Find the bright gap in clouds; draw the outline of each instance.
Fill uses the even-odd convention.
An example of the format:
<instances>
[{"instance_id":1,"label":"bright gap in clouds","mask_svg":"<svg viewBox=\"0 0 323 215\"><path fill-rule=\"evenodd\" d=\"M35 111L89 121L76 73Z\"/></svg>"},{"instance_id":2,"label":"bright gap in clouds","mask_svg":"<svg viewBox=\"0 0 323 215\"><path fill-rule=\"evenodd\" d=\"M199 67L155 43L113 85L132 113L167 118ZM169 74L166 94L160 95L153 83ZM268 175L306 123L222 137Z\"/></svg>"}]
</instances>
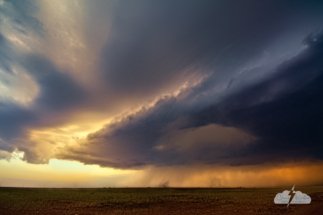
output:
<instances>
[{"instance_id":1,"label":"bright gap in clouds","mask_svg":"<svg viewBox=\"0 0 323 215\"><path fill-rule=\"evenodd\" d=\"M139 170L120 170L109 168L102 168L97 165L85 165L75 161L66 161L54 159L50 160L49 164L28 164L19 159L18 156L22 157L22 155L16 153L17 157L8 162L4 160L0 160L1 173L0 180L0 186L7 187L61 187L78 188L87 187L91 188L114 187L158 187L167 182L169 186L174 187L267 187L285 186L295 183L301 186L310 183L314 185L319 185L323 179L323 173L320 171L323 167L322 163L303 162L299 163L271 164L234 167L230 166L208 165L194 165L163 167L156 167L152 166Z\"/></svg>"},{"instance_id":2,"label":"bright gap in clouds","mask_svg":"<svg viewBox=\"0 0 323 215\"><path fill-rule=\"evenodd\" d=\"M131 170L118 170L110 168L102 168L97 165L85 165L79 162L54 159L51 159L48 164L30 164L22 161L23 153L13 153L14 157L11 158L9 162L6 160L0 160L1 173L0 180L0 185L8 187L23 187L21 186L30 187L96 187L111 186L116 184L117 180L129 175L135 171Z\"/></svg>"}]
</instances>

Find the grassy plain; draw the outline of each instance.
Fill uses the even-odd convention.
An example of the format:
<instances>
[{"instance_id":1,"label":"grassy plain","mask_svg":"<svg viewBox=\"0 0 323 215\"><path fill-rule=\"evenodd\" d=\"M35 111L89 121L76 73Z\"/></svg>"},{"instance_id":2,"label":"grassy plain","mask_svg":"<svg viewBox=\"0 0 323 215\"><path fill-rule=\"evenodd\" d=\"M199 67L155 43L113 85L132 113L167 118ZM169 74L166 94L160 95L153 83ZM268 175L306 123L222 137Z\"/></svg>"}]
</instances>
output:
<instances>
[{"instance_id":1,"label":"grassy plain","mask_svg":"<svg viewBox=\"0 0 323 215\"><path fill-rule=\"evenodd\" d=\"M312 197L312 201L310 205L290 205L287 209L286 205L275 205L273 201L276 194L285 190L290 190L292 187L274 188L111 188L89 189L49 189L27 188L0 188L0 214L71 214L75 215L88 214L154 214L158 215L161 214L316 214L323 213L323 186L314 186L310 187L296 187L296 189L308 194Z\"/></svg>"}]
</instances>

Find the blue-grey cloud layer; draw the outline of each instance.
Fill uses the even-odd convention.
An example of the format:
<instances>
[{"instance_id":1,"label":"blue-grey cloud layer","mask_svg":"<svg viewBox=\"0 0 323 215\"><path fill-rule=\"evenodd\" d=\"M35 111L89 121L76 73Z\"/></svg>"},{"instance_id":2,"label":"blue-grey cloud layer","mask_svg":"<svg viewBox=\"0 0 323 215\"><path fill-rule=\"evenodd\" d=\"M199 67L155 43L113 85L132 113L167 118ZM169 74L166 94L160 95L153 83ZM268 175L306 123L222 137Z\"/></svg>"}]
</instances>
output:
<instances>
[{"instance_id":1,"label":"blue-grey cloud layer","mask_svg":"<svg viewBox=\"0 0 323 215\"><path fill-rule=\"evenodd\" d=\"M184 164L197 162L208 163L227 163L235 165L294 159L321 159L323 124L322 104L323 39L321 33L308 34L322 28L323 14L323 6L321 2L309 1L295 1L291 2L250 0L241 2L235 1L122 1L116 5L108 39L99 56L99 70L104 86L99 94L112 99L108 101L113 107L116 97L132 101L137 98L154 97L159 99L155 106L146 108L115 123L110 124L80 141L78 147L70 148L63 148L57 158L78 160L85 163L91 163L122 168L132 168L149 164L162 165ZM0 137L7 142L0 146L2 150L12 151L15 145L12 140L16 137L23 137L24 127L41 124L43 117L61 113L70 109L84 108L86 103L90 101L89 95L72 77L58 70L50 60L33 54L26 56L19 56L19 62L40 86L40 93L32 107L25 108L13 103L5 102L0 103ZM193 73L206 77L200 84L184 90L177 96L167 96L159 98L168 87L187 79ZM10 52L0 51L1 66L10 74L10 64L18 59L15 54L10 54L11 44L2 36L0 40L0 46ZM16 21L18 26L43 32L40 21L30 18L30 11L17 14L12 12L8 15L24 20L28 23ZM31 162L37 162L32 155L32 147L19 147L28 154ZM12 2L13 7L17 12L24 9ZM221 138L214 137L212 133L224 133ZM241 137L241 141L231 138L232 134ZM196 138L195 142L189 142L187 138ZM197 141L200 134L202 142Z\"/></svg>"},{"instance_id":2,"label":"blue-grey cloud layer","mask_svg":"<svg viewBox=\"0 0 323 215\"><path fill-rule=\"evenodd\" d=\"M182 93L176 97L166 97L162 99L152 108L144 109L133 115L129 116L121 121L107 126L101 130L88 136L86 142L81 144L79 149L73 149L61 158L76 159L86 163L96 163L105 166L112 166L122 168L132 167L149 164L183 164L192 162L192 156L195 162L224 163L235 165L262 163L268 161L283 161L305 159L323 159L322 155L318 152L322 150L323 114L323 104L321 98L323 94L322 82L323 66L322 60L323 56L323 34L308 36L304 41L308 47L298 55L277 66L268 78L258 83L253 84L224 98L215 104L211 102L203 103L203 83L199 86ZM178 150L181 145L185 146L186 142L177 142L175 147L169 147L164 150L156 150L161 141L172 142L172 138L176 138L176 132L181 131L191 132L195 130L211 124L216 124L224 126L237 128L254 136L250 143L241 147L243 140L236 140L234 144L228 145L223 145L214 138L213 145L205 145L197 140L194 147L185 151ZM82 156L86 153L90 154L90 157ZM222 132L221 128L213 131Z\"/></svg>"}]
</instances>

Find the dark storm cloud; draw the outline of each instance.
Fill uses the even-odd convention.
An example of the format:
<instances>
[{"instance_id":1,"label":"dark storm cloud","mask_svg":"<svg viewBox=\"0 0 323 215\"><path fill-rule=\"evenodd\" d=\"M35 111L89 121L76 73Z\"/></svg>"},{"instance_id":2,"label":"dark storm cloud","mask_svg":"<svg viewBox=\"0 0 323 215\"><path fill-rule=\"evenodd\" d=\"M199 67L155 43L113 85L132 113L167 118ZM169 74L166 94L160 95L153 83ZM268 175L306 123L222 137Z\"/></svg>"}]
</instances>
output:
<instances>
[{"instance_id":1,"label":"dark storm cloud","mask_svg":"<svg viewBox=\"0 0 323 215\"><path fill-rule=\"evenodd\" d=\"M214 99L214 105L203 101L203 86L207 81L199 86L181 93L178 97L164 97L152 108L144 109L133 115L128 116L121 121L107 126L98 132L89 135L85 141L80 143L80 147L61 154L61 158L79 160L85 163L93 163L120 168L126 168L150 164L183 164L192 162L223 163L229 163L235 165L258 163L269 161L295 160L307 158L312 159L323 159L322 155L318 152L322 151L323 129L323 101L323 84L323 34L309 36L303 41L308 47L298 55L277 66L265 80L248 86L237 92L229 94L220 101ZM223 139L226 143L228 138L237 134L247 137L243 132L254 137L248 138L246 143L242 144L243 140L232 140L230 144L219 142L214 135L214 141L205 145L202 141L204 135L210 135L210 132L221 133L225 131L228 135ZM180 132L194 133L200 131L213 124L224 126L230 130L219 127L209 128L208 134L200 132L200 142L198 138L194 145L185 150L180 150L181 146L188 145L189 140L184 138L184 142L176 142L182 139L177 137ZM91 156L83 156L84 152ZM170 142L176 146L166 144Z\"/></svg>"},{"instance_id":2,"label":"dark storm cloud","mask_svg":"<svg viewBox=\"0 0 323 215\"><path fill-rule=\"evenodd\" d=\"M0 137L4 139L9 140L20 135L22 131L22 128L35 120L35 115L29 110L23 108L18 105L11 102L0 102Z\"/></svg>"},{"instance_id":3,"label":"dark storm cloud","mask_svg":"<svg viewBox=\"0 0 323 215\"><path fill-rule=\"evenodd\" d=\"M216 122L229 126L233 126L247 130L261 139L255 146L247 149L248 156L273 155L266 159L300 159L306 157L311 158L322 159L323 157L319 152L323 147L322 143L323 139L323 103L321 98L323 97L323 90L322 86L323 80L323 33L319 35L311 35L303 41L309 46L308 49L296 57L284 63L278 67L276 73L269 79L254 86L248 88L224 101L220 106L211 108L200 114L206 114L216 119ZM217 114L220 110L221 116ZM261 158L257 160L261 163ZM253 162L257 162L256 158Z\"/></svg>"},{"instance_id":4,"label":"dark storm cloud","mask_svg":"<svg viewBox=\"0 0 323 215\"><path fill-rule=\"evenodd\" d=\"M256 143L247 148L243 152L244 156L258 156L250 162L260 162L278 159L297 159L308 157L323 159L323 157L316 152L322 149L322 130L323 104L321 98L323 95L322 81L323 69L323 34L314 36L310 34L304 41L309 47L297 56L289 60L278 66L271 77L255 85L248 87L224 100L218 105L213 106L199 112L192 119L190 126L202 126L209 123L218 123L223 125L236 127L249 132L259 138ZM267 157L259 158L263 155L267 155Z\"/></svg>"},{"instance_id":5,"label":"dark storm cloud","mask_svg":"<svg viewBox=\"0 0 323 215\"><path fill-rule=\"evenodd\" d=\"M259 139L239 152L238 157L244 157L245 161L240 159L236 161L241 165L243 162L254 163L267 161L310 158L322 159L323 157L318 153L322 148L322 130L323 104L321 98L323 95L322 81L323 67L323 37L322 33L318 35L309 35L304 41L309 47L297 56L283 63L277 67L272 75L267 79L256 84L250 86L226 98L218 104L199 111L191 117L192 120L187 124L185 128L205 126L210 123L215 123L238 128L247 131Z\"/></svg>"},{"instance_id":6,"label":"dark storm cloud","mask_svg":"<svg viewBox=\"0 0 323 215\"><path fill-rule=\"evenodd\" d=\"M237 67L254 57L262 53L267 44L283 32L288 25L293 25L290 21L296 16L297 11L286 15L289 11L288 6L280 1L254 1L122 1L116 10L108 41L101 54L102 66L109 90L113 90L117 94L131 94L139 93L143 95L155 92L179 80L186 78L187 67L205 65L208 71L216 65L218 76L230 76Z\"/></svg>"},{"instance_id":7,"label":"dark storm cloud","mask_svg":"<svg viewBox=\"0 0 323 215\"><path fill-rule=\"evenodd\" d=\"M43 57L37 56L27 56L24 61L24 66L28 71L34 78L40 86L40 93L38 97L35 101L37 108L44 108L46 111L51 110L57 111L68 108L76 105L85 100L85 91L66 73L60 71L47 59Z\"/></svg>"}]
</instances>

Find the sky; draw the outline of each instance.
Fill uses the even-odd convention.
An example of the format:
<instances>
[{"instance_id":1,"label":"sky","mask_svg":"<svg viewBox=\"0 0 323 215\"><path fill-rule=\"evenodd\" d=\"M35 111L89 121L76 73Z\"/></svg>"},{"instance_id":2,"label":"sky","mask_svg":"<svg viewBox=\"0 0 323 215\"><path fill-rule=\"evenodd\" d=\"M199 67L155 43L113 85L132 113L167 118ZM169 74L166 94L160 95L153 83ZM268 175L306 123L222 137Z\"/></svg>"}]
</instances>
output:
<instances>
[{"instance_id":1,"label":"sky","mask_svg":"<svg viewBox=\"0 0 323 215\"><path fill-rule=\"evenodd\" d=\"M323 184L323 31L323 1L207 0L135 0L68 0L0 0L0 186L33 187L156 187L166 184L175 187L264 187Z\"/></svg>"}]
</instances>

